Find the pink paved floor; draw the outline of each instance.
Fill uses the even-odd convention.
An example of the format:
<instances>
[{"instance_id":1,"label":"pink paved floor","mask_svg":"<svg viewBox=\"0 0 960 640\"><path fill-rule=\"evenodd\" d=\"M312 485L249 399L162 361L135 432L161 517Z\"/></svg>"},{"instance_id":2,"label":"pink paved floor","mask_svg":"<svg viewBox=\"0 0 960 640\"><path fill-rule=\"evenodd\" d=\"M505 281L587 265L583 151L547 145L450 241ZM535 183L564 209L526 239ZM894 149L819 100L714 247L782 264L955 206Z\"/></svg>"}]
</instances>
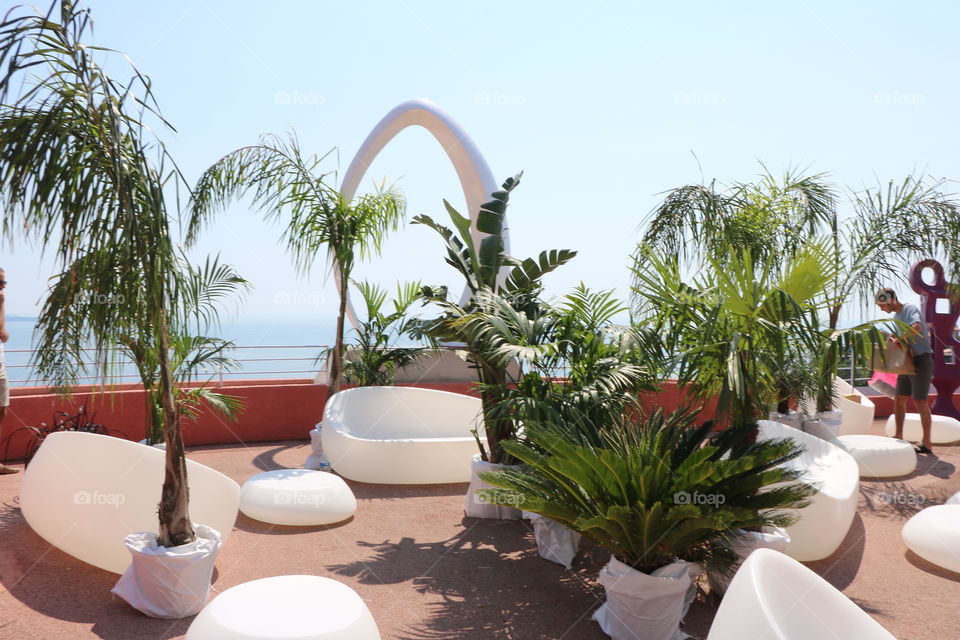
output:
<instances>
[{"instance_id":1,"label":"pink paved floor","mask_svg":"<svg viewBox=\"0 0 960 640\"><path fill-rule=\"evenodd\" d=\"M307 573L337 578L352 587L367 601L385 640L434 640L459 638L537 640L582 640L606 638L589 616L604 597L596 577L608 554L588 543L570 571L539 558L527 523L464 519L462 508L463 484L403 487L350 483L359 501L357 517L340 526L300 528L269 525L239 516L233 536L218 558L214 587L220 591L248 580L282 574ZM937 457L921 456L917 473L893 482L863 480L859 513L842 548L829 559L809 564L902 640L960 639L960 575L940 570L907 551L899 535L903 523L916 509L939 503L960 489L960 446L936 446ZM116 576L84 564L49 546L28 528L16 504L20 474L0 478L0 639L101 638L114 640L183 638L191 619L172 622L147 619L110 595ZM300 466L308 454L306 442L276 442L248 446L208 447L192 450L189 457L221 471L240 482L261 470ZM695 638L705 638L717 603L714 597L701 592L684 626Z\"/></svg>"}]
</instances>

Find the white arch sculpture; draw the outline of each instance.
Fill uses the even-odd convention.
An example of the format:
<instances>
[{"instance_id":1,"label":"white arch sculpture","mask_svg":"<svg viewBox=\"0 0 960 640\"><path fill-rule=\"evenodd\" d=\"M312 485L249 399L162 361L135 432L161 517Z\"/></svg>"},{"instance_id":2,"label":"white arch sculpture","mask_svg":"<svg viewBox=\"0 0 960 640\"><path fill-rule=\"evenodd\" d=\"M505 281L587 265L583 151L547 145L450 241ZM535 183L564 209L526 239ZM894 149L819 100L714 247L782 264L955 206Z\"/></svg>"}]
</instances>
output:
<instances>
[{"instance_id":1,"label":"white arch sculpture","mask_svg":"<svg viewBox=\"0 0 960 640\"><path fill-rule=\"evenodd\" d=\"M414 99L402 103L393 109L376 125L360 147L345 173L341 186L341 194L346 201L350 201L356 193L359 183L378 154L398 133L411 126L420 126L427 130L439 143L456 170L465 198L471 222L471 236L476 244L484 235L476 229L477 217L481 206L499 187L486 161L472 139L450 115L433 102L423 99ZM359 323L348 293L346 314L355 328ZM505 226L503 234L504 250L509 254L509 235ZM339 276L334 269L335 281L339 290ZM465 289L461 304L470 293Z\"/></svg>"}]
</instances>

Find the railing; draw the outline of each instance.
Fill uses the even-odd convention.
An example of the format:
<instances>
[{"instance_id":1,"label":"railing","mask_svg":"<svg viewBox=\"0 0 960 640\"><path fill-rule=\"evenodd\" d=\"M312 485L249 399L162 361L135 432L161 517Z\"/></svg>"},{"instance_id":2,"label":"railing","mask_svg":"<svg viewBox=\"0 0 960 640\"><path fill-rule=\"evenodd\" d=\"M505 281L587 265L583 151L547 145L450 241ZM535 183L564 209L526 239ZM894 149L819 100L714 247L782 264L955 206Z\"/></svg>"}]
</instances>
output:
<instances>
[{"instance_id":1,"label":"railing","mask_svg":"<svg viewBox=\"0 0 960 640\"><path fill-rule=\"evenodd\" d=\"M318 356L330 347L325 345L238 345L230 349L241 352L234 359L240 366L235 370L200 370L193 375L196 380L215 379L222 383L226 381L246 377L269 378L297 378L312 377L317 373L319 366ZM50 381L34 377L33 367L28 363L36 350L29 349L6 349L9 386L46 386ZM78 377L78 384L118 384L141 381L131 360L121 359L115 367L116 371L105 377L97 373L99 363L95 361L84 362L85 374ZM278 355L270 357L242 357L249 352L258 356L266 350L279 351ZM305 350L311 350L314 354L310 357L296 357ZM91 348L82 351L97 351Z\"/></svg>"}]
</instances>

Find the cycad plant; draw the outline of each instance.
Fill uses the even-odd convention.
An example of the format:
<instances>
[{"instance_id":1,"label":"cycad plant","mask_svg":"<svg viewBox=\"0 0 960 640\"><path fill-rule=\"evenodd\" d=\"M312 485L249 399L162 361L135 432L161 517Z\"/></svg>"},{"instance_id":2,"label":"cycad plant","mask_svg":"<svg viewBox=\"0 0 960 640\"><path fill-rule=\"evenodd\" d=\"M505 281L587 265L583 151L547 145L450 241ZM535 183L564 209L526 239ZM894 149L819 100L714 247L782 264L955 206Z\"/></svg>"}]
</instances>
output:
<instances>
[{"instance_id":1,"label":"cycad plant","mask_svg":"<svg viewBox=\"0 0 960 640\"><path fill-rule=\"evenodd\" d=\"M411 305L419 299L421 284L417 282L398 284L395 296L392 301L393 311L386 310L387 292L376 284L365 282L354 283L362 298L366 311L366 320L362 320L355 329L356 337L343 369L345 382L362 386L382 386L391 385L397 371L414 363L428 348L421 346L398 347L395 342L411 330L414 320L406 314Z\"/></svg>"},{"instance_id":2,"label":"cycad plant","mask_svg":"<svg viewBox=\"0 0 960 640\"><path fill-rule=\"evenodd\" d=\"M710 422L695 427L690 413L682 410L666 416L659 411L642 420L628 418L595 427L600 441L592 442L581 427L549 422L525 424L526 442L506 441L502 446L525 465L516 470L481 473L483 479L499 488L481 492L491 502L510 505L548 517L591 538L624 563L646 574L679 558L721 568L735 561L728 544L736 529L789 525L793 518L787 510L803 507L814 488L798 481L799 473L779 466L802 452L789 440L747 441L750 425L742 424L715 433Z\"/></svg>"}]
</instances>

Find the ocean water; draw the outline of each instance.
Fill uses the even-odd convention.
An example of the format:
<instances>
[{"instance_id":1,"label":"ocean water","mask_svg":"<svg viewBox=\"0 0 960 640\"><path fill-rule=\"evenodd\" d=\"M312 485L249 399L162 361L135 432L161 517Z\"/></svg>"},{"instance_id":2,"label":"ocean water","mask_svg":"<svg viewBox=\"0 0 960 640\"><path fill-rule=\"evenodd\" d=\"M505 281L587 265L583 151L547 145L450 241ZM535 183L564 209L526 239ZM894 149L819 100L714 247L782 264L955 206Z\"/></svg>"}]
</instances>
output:
<instances>
[{"instance_id":1,"label":"ocean water","mask_svg":"<svg viewBox=\"0 0 960 640\"><path fill-rule=\"evenodd\" d=\"M233 341L237 348L231 350L230 355L240 362L242 369L222 376L224 380L252 378L312 378L319 368L318 357L334 340L336 319L328 317L309 318L299 317L280 317L260 318L252 317L222 323L220 327L207 333L213 336ZM43 385L44 381L38 380L29 364L35 344L33 338L36 318L7 317L6 324L10 337L5 346L7 371L11 386L28 386ZM132 364L124 367L115 382L139 382ZM81 384L95 382L91 371L89 379L80 380ZM349 342L349 331L344 338Z\"/></svg>"}]
</instances>

